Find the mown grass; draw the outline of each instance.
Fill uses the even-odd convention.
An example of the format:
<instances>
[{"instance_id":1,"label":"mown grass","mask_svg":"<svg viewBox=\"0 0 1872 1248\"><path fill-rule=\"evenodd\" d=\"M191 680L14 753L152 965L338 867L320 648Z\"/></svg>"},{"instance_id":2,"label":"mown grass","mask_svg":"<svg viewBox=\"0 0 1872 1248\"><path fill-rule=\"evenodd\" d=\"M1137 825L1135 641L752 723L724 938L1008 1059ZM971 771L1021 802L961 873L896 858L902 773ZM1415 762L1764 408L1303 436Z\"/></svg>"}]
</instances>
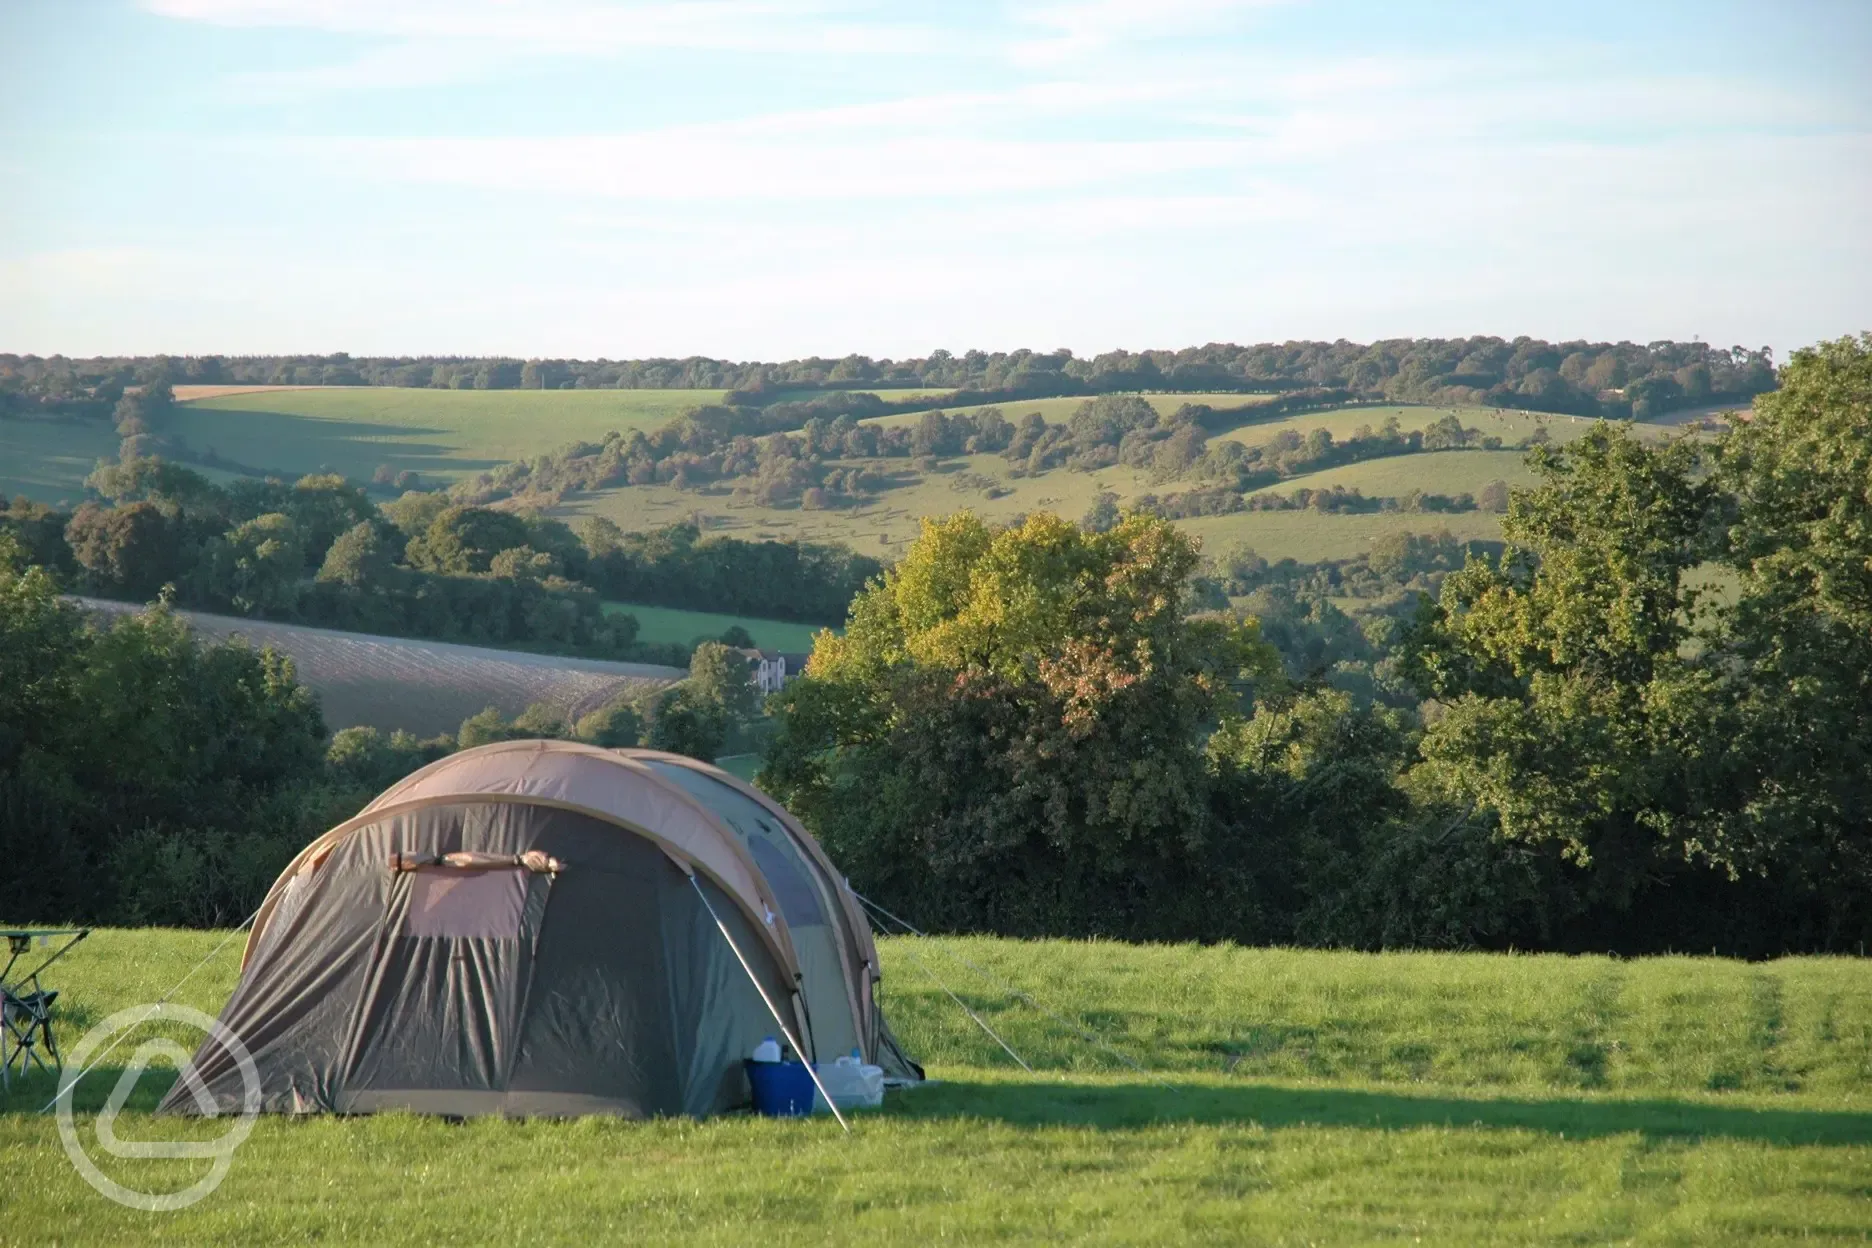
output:
<instances>
[{"instance_id":1,"label":"mown grass","mask_svg":"<svg viewBox=\"0 0 1872 1248\"><path fill-rule=\"evenodd\" d=\"M1872 1235L1872 965L1849 959L1793 959L1754 965L1717 960L1340 953L1057 942L885 940L886 1006L902 1039L938 1080L860 1118L849 1140L830 1121L446 1122L415 1117L263 1119L213 1196L179 1214L131 1213L97 1196L68 1165L51 1120L33 1113L50 1093L43 1079L0 1104L0 1242L448 1241L749 1243L1086 1242L1740 1243L1783 1238L1856 1243ZM57 973L70 1036L123 1005L152 1000L215 946L221 934L105 931L80 948ZM155 1189L182 1187L207 1163L104 1160L108 1174ZM178 998L212 1012L234 982L238 941L184 986ZM1141 1074L1008 995L1004 979L1148 1068ZM1036 1067L1025 1075L942 994L925 970L938 975ZM131 1113L119 1128L126 1139L219 1134L219 1123L179 1124ZM81 1084L80 1107L102 1102L115 1070ZM150 1106L163 1080L151 1074L131 1105Z\"/></svg>"},{"instance_id":2,"label":"mown grass","mask_svg":"<svg viewBox=\"0 0 1872 1248\"><path fill-rule=\"evenodd\" d=\"M384 387L349 387L252 392L204 399L178 405L167 422L197 453L212 449L228 461L291 475L327 470L367 482L379 465L415 471L432 481L447 482L501 463L541 454L577 440L600 441L607 431L654 428L696 405L719 402L724 392L695 390L631 390L463 391Z\"/></svg>"},{"instance_id":3,"label":"mown grass","mask_svg":"<svg viewBox=\"0 0 1872 1248\"><path fill-rule=\"evenodd\" d=\"M606 601L604 610L635 616L639 625L638 640L645 642L688 644L698 639L717 639L730 628L738 625L747 631L757 647L792 652L811 652L814 634L823 626L702 611Z\"/></svg>"}]
</instances>

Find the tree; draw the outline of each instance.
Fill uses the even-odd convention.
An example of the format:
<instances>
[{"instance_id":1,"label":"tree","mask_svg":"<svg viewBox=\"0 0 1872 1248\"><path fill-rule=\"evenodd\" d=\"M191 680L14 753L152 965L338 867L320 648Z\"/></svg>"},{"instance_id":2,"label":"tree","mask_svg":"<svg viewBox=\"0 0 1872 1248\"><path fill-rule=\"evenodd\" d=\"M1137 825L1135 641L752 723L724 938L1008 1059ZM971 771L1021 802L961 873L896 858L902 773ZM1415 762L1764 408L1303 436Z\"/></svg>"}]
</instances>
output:
<instances>
[{"instance_id":1,"label":"tree","mask_svg":"<svg viewBox=\"0 0 1872 1248\"><path fill-rule=\"evenodd\" d=\"M1509 488L1504 480L1496 479L1484 485L1476 497L1476 503L1480 510L1496 514L1505 513L1508 509L1510 498Z\"/></svg>"},{"instance_id":2,"label":"tree","mask_svg":"<svg viewBox=\"0 0 1872 1248\"><path fill-rule=\"evenodd\" d=\"M499 552L527 545L529 534L524 522L513 514L477 507L449 506L435 514L421 534L410 541L406 554L412 565L423 570L454 575L486 574Z\"/></svg>"},{"instance_id":3,"label":"tree","mask_svg":"<svg viewBox=\"0 0 1872 1248\"><path fill-rule=\"evenodd\" d=\"M938 923L1024 932L1189 933L1216 917L1216 894L1189 887L1196 859L1229 833L1211 818L1211 775L1199 743L1204 727L1237 712L1249 681L1274 675L1278 660L1251 628L1227 619L1185 620L1180 607L1197 558L1193 541L1159 518L1132 514L1106 534L1089 533L1053 515L1034 515L1018 528L995 530L968 513L924 523L922 534L902 561L855 601L845 635L820 634L808 674L769 700L780 722L761 781L809 823L866 889Z\"/></svg>"},{"instance_id":4,"label":"tree","mask_svg":"<svg viewBox=\"0 0 1872 1248\"><path fill-rule=\"evenodd\" d=\"M1419 784L1426 794L1480 810L1513 841L1559 844L1575 863L1596 865L1593 882L1616 898L1630 898L1655 860L1674 856L1728 863L1735 848L1709 839L1705 802L1718 777L1709 769L1707 676L1686 655L1698 599L1684 577L1711 553L1716 491L1698 475L1698 450L1686 440L1653 449L1616 427L1602 424L1571 445L1530 456L1542 484L1513 496L1503 527L1510 548L1498 561L1476 560L1445 580L1439 601L1420 626L1412 659L1421 689L1444 704L1422 739Z\"/></svg>"},{"instance_id":5,"label":"tree","mask_svg":"<svg viewBox=\"0 0 1872 1248\"><path fill-rule=\"evenodd\" d=\"M169 514L152 502L140 501L107 508L88 503L76 512L66 530L66 540L92 588L109 593L120 593L139 598L152 598L163 584L173 580L179 572L178 550Z\"/></svg>"},{"instance_id":6,"label":"tree","mask_svg":"<svg viewBox=\"0 0 1872 1248\"><path fill-rule=\"evenodd\" d=\"M574 732L577 739L606 748L636 747L642 741L644 728L642 715L629 700L618 700L577 720Z\"/></svg>"},{"instance_id":7,"label":"tree","mask_svg":"<svg viewBox=\"0 0 1872 1248\"><path fill-rule=\"evenodd\" d=\"M376 524L363 521L340 535L327 552L316 578L320 582L341 584L355 590L387 588L395 574L396 550Z\"/></svg>"},{"instance_id":8,"label":"tree","mask_svg":"<svg viewBox=\"0 0 1872 1248\"><path fill-rule=\"evenodd\" d=\"M719 755L730 726L722 707L694 694L683 684L666 690L652 702L644 744L650 748L681 754L711 763Z\"/></svg>"},{"instance_id":9,"label":"tree","mask_svg":"<svg viewBox=\"0 0 1872 1248\"><path fill-rule=\"evenodd\" d=\"M289 515L271 512L240 524L212 543L205 562L209 593L243 614L286 611L296 603L304 562L305 536Z\"/></svg>"},{"instance_id":10,"label":"tree","mask_svg":"<svg viewBox=\"0 0 1872 1248\"><path fill-rule=\"evenodd\" d=\"M731 724L741 724L756 715L758 696L746 658L721 642L705 642L696 648L691 658L687 686L688 692L698 705L717 707Z\"/></svg>"},{"instance_id":11,"label":"tree","mask_svg":"<svg viewBox=\"0 0 1872 1248\"><path fill-rule=\"evenodd\" d=\"M1118 495L1109 491L1101 491L1096 497L1093 504L1081 519L1080 525L1089 532L1100 533L1107 532L1117 526L1121 519L1121 514L1118 504Z\"/></svg>"},{"instance_id":12,"label":"tree","mask_svg":"<svg viewBox=\"0 0 1872 1248\"><path fill-rule=\"evenodd\" d=\"M1739 580L1739 592L1722 637L1714 645L1737 708L1728 741L1739 795L1724 836L1812 880L1834 899L1833 914L1849 910L1872 882L1872 623L1872 333L1797 352L1783 371L1780 391L1757 398L1754 418L1739 423L1720 441L1717 482L1735 493L1735 520L1728 530L1724 560Z\"/></svg>"}]
</instances>

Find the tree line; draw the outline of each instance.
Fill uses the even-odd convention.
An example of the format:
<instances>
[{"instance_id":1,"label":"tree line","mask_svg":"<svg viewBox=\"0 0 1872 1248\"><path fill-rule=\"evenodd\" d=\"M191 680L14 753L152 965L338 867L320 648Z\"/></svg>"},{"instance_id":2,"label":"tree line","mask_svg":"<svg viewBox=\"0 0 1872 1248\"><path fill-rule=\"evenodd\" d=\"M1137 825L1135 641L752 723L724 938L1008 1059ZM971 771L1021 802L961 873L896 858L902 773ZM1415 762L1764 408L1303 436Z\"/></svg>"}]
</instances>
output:
<instances>
[{"instance_id":1,"label":"tree line","mask_svg":"<svg viewBox=\"0 0 1872 1248\"><path fill-rule=\"evenodd\" d=\"M49 568L31 563L15 534L0 530L0 862L0 911L19 919L133 925L231 926L249 915L297 849L418 767L456 750L514 737L564 737L607 747L644 744L707 758L747 733L754 695L743 658L717 642L697 648L686 681L620 699L569 724L541 705L509 720L492 708L467 719L457 733L425 740L358 726L329 735L316 697L298 682L290 658L237 641L205 643L165 604L100 620L65 600Z\"/></svg>"},{"instance_id":2,"label":"tree line","mask_svg":"<svg viewBox=\"0 0 1872 1248\"><path fill-rule=\"evenodd\" d=\"M68 590L144 602L166 591L179 606L376 633L684 665L689 647L641 644L634 616L604 609L603 599L836 624L853 596L881 565L842 546L706 537L691 523L630 535L603 518L587 519L580 534L556 518L458 504L439 493L410 492L379 506L363 488L333 476L308 476L295 483L238 479L222 485L157 457L99 466L86 483L94 498L69 512L20 498L0 505L0 532L7 532Z\"/></svg>"},{"instance_id":3,"label":"tree line","mask_svg":"<svg viewBox=\"0 0 1872 1248\"><path fill-rule=\"evenodd\" d=\"M955 931L1353 945L1779 954L1799 950L1858 950L1872 932L1872 338L1872 334L1799 352L1750 419L1713 442L1650 446L1611 423L1564 447L1531 450L1538 485L1511 493L1500 553L1468 551L1431 596L1412 595L1360 625L1267 584L1255 593L1263 618L1187 612L1201 562L1194 542L1159 517L1133 511L1102 532L1043 515L998 531L965 514L930 523L905 558L855 603L845 635L821 637L808 675L773 700L779 723L761 782L805 818L862 890L925 924Z\"/></svg>"},{"instance_id":4,"label":"tree line","mask_svg":"<svg viewBox=\"0 0 1872 1248\"><path fill-rule=\"evenodd\" d=\"M161 381L177 384L379 385L464 389L646 388L732 390L738 405L759 407L819 392L918 387L947 393L924 406L960 406L1027 398L1137 391L1248 393L1334 387L1392 402L1471 404L1641 420L1683 406L1744 399L1774 387L1771 350L1663 340L1640 344L1478 336L1454 339L1215 344L1173 350L1113 351L1082 359L1069 351L934 351L921 358L813 357L781 362L738 362L702 357L606 360L321 355L97 357L81 359L0 354L0 413L31 410L107 414L128 386Z\"/></svg>"}]
</instances>

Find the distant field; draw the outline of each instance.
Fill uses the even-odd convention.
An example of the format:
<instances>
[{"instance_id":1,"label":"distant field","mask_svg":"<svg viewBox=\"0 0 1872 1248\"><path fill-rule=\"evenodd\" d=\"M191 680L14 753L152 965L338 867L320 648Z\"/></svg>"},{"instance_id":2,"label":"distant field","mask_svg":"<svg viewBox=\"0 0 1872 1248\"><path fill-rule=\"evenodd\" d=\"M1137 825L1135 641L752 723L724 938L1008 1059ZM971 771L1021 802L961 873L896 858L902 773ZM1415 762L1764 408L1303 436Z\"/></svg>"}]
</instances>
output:
<instances>
[{"instance_id":1,"label":"distant field","mask_svg":"<svg viewBox=\"0 0 1872 1248\"><path fill-rule=\"evenodd\" d=\"M681 491L669 486L619 488L569 500L561 510L569 515L603 514L627 528L656 526L700 514L709 531L748 539L775 538L846 542L862 552L887 559L897 559L919 532L919 518L968 509L995 523L1043 509L1077 520L1106 489L1127 503L1148 492L1161 495L1199 488L1200 481L1153 481L1149 473L1116 466L1090 473L1057 469L1035 478L1011 478L1008 463L997 455L973 455L945 460L944 469L855 509L814 511L796 507L766 508L727 491ZM1243 541L1269 559L1346 558L1366 550L1377 536L1398 531L1432 532L1445 528L1462 538L1499 539L1499 518L1485 513L1329 515L1307 512L1244 512L1177 522L1179 526L1202 537L1209 553ZM1403 494L1413 487L1436 493L1472 492L1499 476L1514 483L1525 479L1518 452L1431 452L1376 460L1297 478L1270 488L1288 491L1302 485L1358 484L1368 495ZM959 488L973 475L1009 492L991 500L982 489ZM1475 473L1487 473L1476 484L1466 484ZM886 467L905 468L901 460L884 462Z\"/></svg>"},{"instance_id":2,"label":"distant field","mask_svg":"<svg viewBox=\"0 0 1872 1248\"><path fill-rule=\"evenodd\" d=\"M788 652L810 652L814 635L822 626L656 606L606 602L604 610L630 614L639 621L638 639L643 642L688 644L700 638L715 639L731 627L738 625L747 630L757 647Z\"/></svg>"},{"instance_id":3,"label":"distant field","mask_svg":"<svg viewBox=\"0 0 1872 1248\"><path fill-rule=\"evenodd\" d=\"M972 414L990 406L998 408L1012 421L1032 412L1038 412L1050 423L1064 423L1081 404L1089 400L1087 396L1064 397L1027 400L1012 400L983 405L954 407L941 409L950 414L965 413ZM1266 402L1278 396L1269 394L1211 393L1183 393L1179 394L1148 394L1141 396L1162 415L1169 415L1185 404L1206 404L1219 409L1248 406ZM882 426L915 424L923 417L923 411L870 418L868 422Z\"/></svg>"},{"instance_id":4,"label":"distant field","mask_svg":"<svg viewBox=\"0 0 1872 1248\"><path fill-rule=\"evenodd\" d=\"M1396 456L1347 464L1295 477L1258 493L1289 493L1298 488L1326 489L1337 487L1359 490L1369 497L1402 497L1414 489L1453 496L1465 492L1473 494L1492 481L1499 479L1514 487L1534 483L1536 475L1525 463L1525 452L1514 451L1459 450Z\"/></svg>"},{"instance_id":5,"label":"distant field","mask_svg":"<svg viewBox=\"0 0 1872 1248\"><path fill-rule=\"evenodd\" d=\"M21 495L46 503L83 499L83 482L100 459L116 460L120 440L109 419L0 417L0 495L9 498Z\"/></svg>"},{"instance_id":6,"label":"distant field","mask_svg":"<svg viewBox=\"0 0 1872 1248\"><path fill-rule=\"evenodd\" d=\"M680 668L560 657L437 642L392 638L184 611L178 612L201 634L221 640L238 634L257 646L270 646L292 657L300 680L318 694L330 729L362 725L410 731L422 736L456 732L463 720L492 705L512 717L534 702L545 702L569 718L593 710L630 689L669 684L687 675ZM138 610L136 605L81 598L86 607L112 614Z\"/></svg>"},{"instance_id":7,"label":"distant field","mask_svg":"<svg viewBox=\"0 0 1872 1248\"><path fill-rule=\"evenodd\" d=\"M1480 512L1444 514L1389 512L1354 515L1322 516L1305 511L1246 513L1178 521L1178 527L1201 538L1205 555L1218 555L1238 543L1249 546L1266 559L1292 558L1300 562L1350 558L1369 550L1379 537L1397 533L1432 534L1443 530L1460 540L1500 540L1499 516Z\"/></svg>"},{"instance_id":8,"label":"distant field","mask_svg":"<svg viewBox=\"0 0 1872 1248\"><path fill-rule=\"evenodd\" d=\"M211 1196L175 1214L127 1210L90 1189L64 1154L44 1075L0 1098L1 1238L26 1243L434 1242L929 1245L940 1243L1253 1244L1594 1244L1865 1243L1872 1226L1872 973L1860 958L1794 958L1751 964L1716 959L1330 952L1097 942L881 938L882 1000L898 1036L936 1082L887 1095L883 1111L857 1115L848 1138L829 1120L447 1120L413 1115L262 1117ZM116 1011L157 999L206 958L175 999L212 1014L235 984L241 944L218 933L113 929L96 932L50 975L71 1038ZM116 1131L123 1140L219 1138L224 1124L153 1119L146 1111L174 1077L158 1067L139 1082ZM114 1159L90 1149L106 1174L147 1191L174 1191L201 1175L206 1162ZM120 1079L120 1056L76 1087L78 1138L95 1140L92 1115ZM1035 1069L1023 1073L938 987L953 990ZM192 1051L200 1037L166 1022L135 1033L121 1052L161 1035ZM1015 987L1065 1021L1057 1022L1015 998ZM1123 1058L1074 1033L1090 1029Z\"/></svg>"},{"instance_id":9,"label":"distant field","mask_svg":"<svg viewBox=\"0 0 1872 1248\"><path fill-rule=\"evenodd\" d=\"M176 385L171 388L174 400L181 402L243 394L272 393L305 389L351 389L363 387L326 387L240 383L224 384L194 384Z\"/></svg>"},{"instance_id":10,"label":"distant field","mask_svg":"<svg viewBox=\"0 0 1872 1248\"><path fill-rule=\"evenodd\" d=\"M607 431L655 427L698 405L719 402L725 392L697 390L522 390L468 391L381 387L348 387L269 390L202 399L178 406L169 424L197 453L211 449L232 462L292 475L329 470L367 482L379 465L415 471L432 482L448 482L503 463L544 453L573 441L600 441Z\"/></svg>"}]
</instances>

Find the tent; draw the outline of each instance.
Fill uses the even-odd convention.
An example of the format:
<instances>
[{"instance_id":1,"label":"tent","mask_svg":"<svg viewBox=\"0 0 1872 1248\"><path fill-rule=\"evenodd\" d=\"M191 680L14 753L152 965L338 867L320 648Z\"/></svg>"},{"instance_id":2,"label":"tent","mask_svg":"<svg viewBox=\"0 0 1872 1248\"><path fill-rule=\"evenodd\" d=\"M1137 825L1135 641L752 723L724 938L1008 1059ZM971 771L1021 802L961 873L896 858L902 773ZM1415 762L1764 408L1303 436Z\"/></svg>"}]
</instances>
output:
<instances>
[{"instance_id":1,"label":"tent","mask_svg":"<svg viewBox=\"0 0 1872 1248\"><path fill-rule=\"evenodd\" d=\"M717 768L679 755L540 740L495 743L455 754L416 772L301 851L268 893L249 934L240 980L220 1019L254 1059L263 1111L360 1113L397 1109L449 1115L706 1115L750 1102L742 1061L765 1035L783 1035L803 1053L824 1062L856 1050L898 1080L922 1078L895 1041L874 997L881 972L869 926L857 899L812 837L772 799ZM179 1112L238 1110L247 1093L239 1063L212 1037L161 1106Z\"/></svg>"}]
</instances>

